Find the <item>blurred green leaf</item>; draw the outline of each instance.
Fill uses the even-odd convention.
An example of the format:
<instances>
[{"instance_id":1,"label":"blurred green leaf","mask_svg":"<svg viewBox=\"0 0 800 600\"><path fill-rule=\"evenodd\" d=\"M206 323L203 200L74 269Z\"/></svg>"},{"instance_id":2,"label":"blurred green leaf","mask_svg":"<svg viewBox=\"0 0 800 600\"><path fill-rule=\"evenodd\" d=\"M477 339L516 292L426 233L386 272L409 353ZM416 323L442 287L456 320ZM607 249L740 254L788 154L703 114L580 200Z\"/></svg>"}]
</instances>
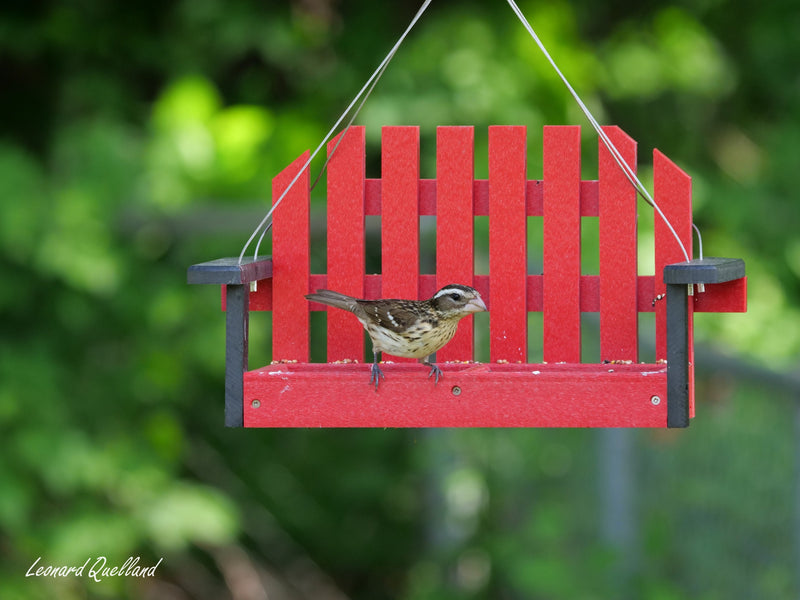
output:
<instances>
[{"instance_id":1,"label":"blurred green leaf","mask_svg":"<svg viewBox=\"0 0 800 600\"><path fill-rule=\"evenodd\" d=\"M218 491L195 485L177 484L147 506L142 508L141 517L157 545L169 551L180 550L189 544L220 545L230 542L237 532L239 527L237 511L228 498Z\"/></svg>"}]
</instances>

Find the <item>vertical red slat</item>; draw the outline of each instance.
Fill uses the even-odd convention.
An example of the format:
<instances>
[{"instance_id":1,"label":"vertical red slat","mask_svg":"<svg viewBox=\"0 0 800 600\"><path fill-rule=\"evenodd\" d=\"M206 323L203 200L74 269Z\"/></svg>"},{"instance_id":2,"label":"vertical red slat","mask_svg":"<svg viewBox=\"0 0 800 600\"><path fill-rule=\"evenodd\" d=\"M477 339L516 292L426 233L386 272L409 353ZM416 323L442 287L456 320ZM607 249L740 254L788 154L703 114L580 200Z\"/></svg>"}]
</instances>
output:
<instances>
[{"instance_id":1,"label":"vertical red slat","mask_svg":"<svg viewBox=\"0 0 800 600\"><path fill-rule=\"evenodd\" d=\"M338 137L328 143L328 154L336 149L328 165L327 238L327 285L329 289L360 298L364 296L365 245L364 241L365 167L365 132L363 126L354 126L349 129L341 143L336 147ZM353 315L339 309L329 308L327 318L327 338L328 362L346 359L363 360L363 328Z\"/></svg>"},{"instance_id":2,"label":"vertical red slat","mask_svg":"<svg viewBox=\"0 0 800 600\"><path fill-rule=\"evenodd\" d=\"M437 289L451 283L472 285L474 273L474 227L473 204L474 156L474 129L470 126L457 127L437 127L437 239L436 243ZM437 353L437 361L469 360L473 359L473 323L471 317L462 320L452 341Z\"/></svg>"},{"instance_id":3,"label":"vertical red slat","mask_svg":"<svg viewBox=\"0 0 800 600\"><path fill-rule=\"evenodd\" d=\"M381 297L419 299L419 267L420 263L419 232L419 127L382 127L381 231L382 237L382 258ZM415 360L396 357L391 359L399 362Z\"/></svg>"},{"instance_id":4,"label":"vertical red slat","mask_svg":"<svg viewBox=\"0 0 800 600\"><path fill-rule=\"evenodd\" d=\"M600 284L600 326L601 360L625 360L638 361L637 246L637 200L636 191L601 140L599 146L599 262ZM615 125L603 129L630 167L636 171L636 142Z\"/></svg>"},{"instance_id":5,"label":"vertical red slat","mask_svg":"<svg viewBox=\"0 0 800 600\"><path fill-rule=\"evenodd\" d=\"M382 233L382 297L418 299L419 290L419 127L383 127L382 132L381 229Z\"/></svg>"},{"instance_id":6,"label":"vertical red slat","mask_svg":"<svg viewBox=\"0 0 800 600\"><path fill-rule=\"evenodd\" d=\"M677 233L690 257L692 257L691 198L691 178L660 151L654 150L653 156L654 176L654 199ZM665 294L666 287L663 281L663 270L666 265L685 261L685 257L676 239L660 216L657 213L654 217L655 272L655 295ZM658 360L666 360L666 309L665 302L656 302L656 355ZM692 304L690 301L690 318L692 314Z\"/></svg>"},{"instance_id":7,"label":"vertical red slat","mask_svg":"<svg viewBox=\"0 0 800 600\"><path fill-rule=\"evenodd\" d=\"M273 323L292 323L291 327L280 326L272 328L273 359L307 362L309 358L309 305L303 299L303 295L309 293L309 172L307 168L294 184L273 214L272 243L273 271ZM309 153L305 152L272 180L272 198L275 203L308 159Z\"/></svg>"},{"instance_id":8,"label":"vertical red slat","mask_svg":"<svg viewBox=\"0 0 800 600\"><path fill-rule=\"evenodd\" d=\"M654 176L654 199L678 235L691 260L692 256L692 226L691 177L658 150L654 150L653 156ZM661 217L656 213L654 221L655 267L655 295L664 294L666 289L663 279L664 266L685 261L685 257L678 242ZM666 341L666 303L661 301L656 303L656 356L659 361L667 358ZM688 302L689 336L689 344L690 416L694 416L694 361L693 338L693 316L694 300L690 297Z\"/></svg>"},{"instance_id":9,"label":"vertical red slat","mask_svg":"<svg viewBox=\"0 0 800 600\"><path fill-rule=\"evenodd\" d=\"M580 285L581 269L581 218L580 211L581 163L580 126L545 126L543 137L543 309L543 361L548 362L562 362L579 363L581 359Z\"/></svg>"},{"instance_id":10,"label":"vertical red slat","mask_svg":"<svg viewBox=\"0 0 800 600\"><path fill-rule=\"evenodd\" d=\"M526 274L527 270L526 215L526 126L489 126L489 206L490 287L491 301L490 326L491 330L490 355L492 361L527 362L527 321Z\"/></svg>"}]
</instances>

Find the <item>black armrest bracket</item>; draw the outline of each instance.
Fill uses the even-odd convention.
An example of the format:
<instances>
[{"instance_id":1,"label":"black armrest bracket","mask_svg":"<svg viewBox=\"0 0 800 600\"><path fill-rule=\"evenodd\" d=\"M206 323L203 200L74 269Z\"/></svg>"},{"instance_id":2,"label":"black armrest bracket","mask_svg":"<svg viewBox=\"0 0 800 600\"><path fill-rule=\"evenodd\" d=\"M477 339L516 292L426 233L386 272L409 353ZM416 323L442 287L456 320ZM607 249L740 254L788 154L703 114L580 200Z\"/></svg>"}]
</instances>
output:
<instances>
[{"instance_id":1,"label":"black armrest bracket","mask_svg":"<svg viewBox=\"0 0 800 600\"><path fill-rule=\"evenodd\" d=\"M666 300L667 320L667 370L668 404L667 427L687 427L689 423L689 403L688 300L690 286L697 284L714 284L735 280L745 276L745 262L741 259L719 258L704 258L665 266L663 275L667 290Z\"/></svg>"},{"instance_id":2,"label":"black armrest bracket","mask_svg":"<svg viewBox=\"0 0 800 600\"><path fill-rule=\"evenodd\" d=\"M270 256L257 260L250 258L243 259L241 265L238 258L224 258L193 265L187 270L187 280L189 284L220 284L226 286L226 362L225 385L225 425L229 427L243 427L243 375L248 368L249 306L249 283L272 277L272 260Z\"/></svg>"}]
</instances>

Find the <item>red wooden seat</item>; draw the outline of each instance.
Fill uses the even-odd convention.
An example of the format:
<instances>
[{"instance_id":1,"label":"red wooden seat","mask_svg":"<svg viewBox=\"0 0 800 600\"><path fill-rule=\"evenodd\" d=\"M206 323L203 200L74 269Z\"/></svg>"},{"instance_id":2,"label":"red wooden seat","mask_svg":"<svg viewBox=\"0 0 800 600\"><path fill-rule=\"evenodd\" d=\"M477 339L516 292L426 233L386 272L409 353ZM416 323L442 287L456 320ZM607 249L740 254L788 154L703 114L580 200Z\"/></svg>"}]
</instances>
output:
<instances>
[{"instance_id":1,"label":"red wooden seat","mask_svg":"<svg viewBox=\"0 0 800 600\"><path fill-rule=\"evenodd\" d=\"M190 283L227 283L228 317L226 424L253 427L627 426L644 427L686 426L694 412L693 386L692 313L746 311L746 281L742 260L717 259L686 262L678 243L660 218L655 218L655 276L638 275L637 194L602 143L599 148L598 181L581 181L580 128L572 125L543 128L543 181L526 178L528 140L525 126L489 127L488 180L474 180L474 133L472 127L440 127L437 131L436 180L419 178L419 130L415 127L383 127L380 180L365 178L365 128L350 127L329 163L327 178L327 274L310 273L309 178L305 171L274 214L272 257L253 262L224 259L190 267ZM473 319L463 319L455 338L435 357L445 376L436 386L421 365L388 356L379 392L369 385L362 326L352 314L331 308L327 317L327 364L309 364L310 310L326 309L302 298L308 292L325 287L357 297L427 298L448 282L472 285L481 293L490 311L489 363L474 363ZM657 149L654 153L654 197L690 253L692 248L691 179ZM273 365L247 370L247 311L272 310ZM599 217L599 275L581 274L581 217ZM364 274L366 215L381 215L382 274ZM599 312L601 363L581 364L581 313ZM422 215L436 215L436 274L420 274L420 219ZM489 216L489 275L474 274L474 216ZM528 272L528 216L543 216L543 274ZM656 363L639 364L639 313L655 311ZM542 312L542 364L528 364L528 312ZM636 143L616 126L604 129L630 165L636 165ZM272 180L276 199L307 161L306 152ZM257 280L257 291L247 293L248 282ZM672 307L668 334L667 303ZM707 283L701 294L696 283ZM697 292L686 300L689 287Z\"/></svg>"}]
</instances>

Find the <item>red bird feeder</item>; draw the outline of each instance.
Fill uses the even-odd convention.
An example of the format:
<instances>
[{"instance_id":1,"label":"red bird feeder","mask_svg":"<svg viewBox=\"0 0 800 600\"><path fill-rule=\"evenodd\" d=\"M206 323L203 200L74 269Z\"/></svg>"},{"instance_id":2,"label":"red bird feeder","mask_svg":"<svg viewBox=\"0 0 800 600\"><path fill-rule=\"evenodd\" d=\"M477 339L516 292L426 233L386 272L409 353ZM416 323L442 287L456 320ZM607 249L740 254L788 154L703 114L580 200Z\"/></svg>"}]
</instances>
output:
<instances>
[{"instance_id":1,"label":"red bird feeder","mask_svg":"<svg viewBox=\"0 0 800 600\"><path fill-rule=\"evenodd\" d=\"M223 284L227 318L226 367L226 426L260 427L686 427L694 413L693 313L746 311L746 280L743 260L710 258L687 261L676 239L662 218L655 218L655 276L638 275L637 194L605 146L600 143L597 181L581 181L580 127L545 126L542 145L543 181L527 179L527 129L522 126L489 127L488 180L474 179L474 132L472 127L438 127L436 179L420 179L418 127L383 127L380 179L365 178L365 128L347 128L331 158L327 175L327 273L310 273L309 176L305 169L274 216L272 256L257 260L229 258L195 265L188 269L188 283ZM427 298L449 282L470 285L480 292L490 309L489 363L475 363L473 321L464 318L454 339L436 356L444 378L436 385L419 364L400 362L382 365L386 376L378 391L368 383L369 367L364 362L364 330L353 315L332 308L327 319L327 363L309 363L310 311L325 307L305 301L303 295L324 287L361 298ZM692 258L691 178L656 149L653 157L655 201ZM272 364L250 370L248 363L248 318L250 310L272 310ZM599 217L599 275L581 275L581 219ZM381 216L382 260L381 275L365 275L365 217ZM601 363L581 363L581 313L599 313ZM436 216L436 274L420 273L420 216ZM489 275L475 275L473 226L475 216L489 216ZM543 273L528 272L527 216L543 217ZM656 362L639 364L639 314L655 311ZM528 312L542 312L542 363L528 363ZM629 165L636 165L636 143L617 127L604 130ZM273 197L279 197L309 159L306 152L273 179Z\"/></svg>"}]
</instances>

